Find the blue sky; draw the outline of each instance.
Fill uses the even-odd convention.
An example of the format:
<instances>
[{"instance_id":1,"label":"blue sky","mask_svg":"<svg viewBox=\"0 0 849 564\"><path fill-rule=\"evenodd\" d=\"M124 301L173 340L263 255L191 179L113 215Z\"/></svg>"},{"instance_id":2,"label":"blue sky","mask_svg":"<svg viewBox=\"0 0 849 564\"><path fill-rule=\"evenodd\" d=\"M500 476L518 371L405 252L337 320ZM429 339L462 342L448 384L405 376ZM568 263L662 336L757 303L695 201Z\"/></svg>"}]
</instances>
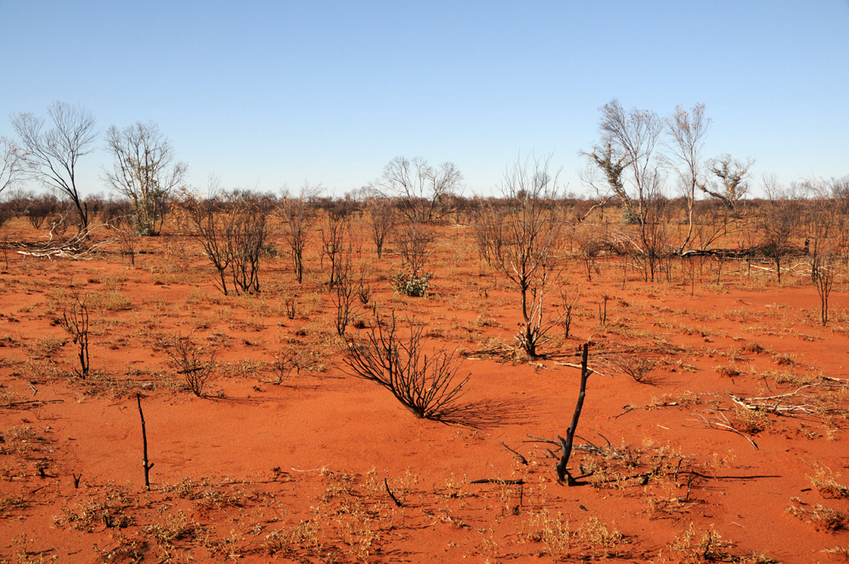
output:
<instances>
[{"instance_id":1,"label":"blue sky","mask_svg":"<svg viewBox=\"0 0 849 564\"><path fill-rule=\"evenodd\" d=\"M209 173L217 173L224 186L276 191L284 184L296 190L305 180L324 185L328 193L340 195L373 181L394 156L422 157L432 164L453 161L464 174L467 195L492 193L507 166L520 156L553 154L552 160L569 192L587 193L577 176L585 161L577 154L598 140L599 108L615 97L626 108L636 107L667 115L676 107L704 103L713 122L704 153L756 159L755 179L769 173L785 183L814 175L828 178L849 175L849 0L790 1L400 2L123 2L0 0L0 69L0 135L15 137L8 117L23 111L46 117L46 107L55 100L84 105L93 113L101 130L154 120L172 143L179 159L188 163L190 184L204 186ZM85 193L107 192L99 171L111 161L102 136L96 151L81 161L81 182Z\"/></svg>"}]
</instances>

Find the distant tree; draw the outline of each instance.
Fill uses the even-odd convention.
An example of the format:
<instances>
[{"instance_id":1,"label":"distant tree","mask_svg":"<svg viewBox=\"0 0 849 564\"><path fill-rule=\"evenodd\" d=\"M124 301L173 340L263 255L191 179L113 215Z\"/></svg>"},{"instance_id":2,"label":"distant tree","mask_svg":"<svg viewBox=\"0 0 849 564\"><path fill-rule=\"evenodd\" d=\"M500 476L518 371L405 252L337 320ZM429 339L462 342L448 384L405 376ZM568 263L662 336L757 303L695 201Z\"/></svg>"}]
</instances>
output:
<instances>
[{"instance_id":1,"label":"distant tree","mask_svg":"<svg viewBox=\"0 0 849 564\"><path fill-rule=\"evenodd\" d=\"M493 261L504 275L519 288L522 319L516 341L530 358L538 357L538 347L544 340L546 333L555 324L546 319L543 311L545 295L550 289L554 255L553 249L559 238L562 226L562 210L554 201L558 191L557 177L549 172L549 158L530 162L518 162L505 172L502 191L511 211L501 218L499 227L489 232L500 240L489 243Z\"/></svg>"},{"instance_id":2,"label":"distant tree","mask_svg":"<svg viewBox=\"0 0 849 564\"><path fill-rule=\"evenodd\" d=\"M640 259L644 259L647 279L654 280L655 267L659 258L658 251L664 247L664 242L657 238L664 231L656 229L659 211L652 206L665 205L665 200L662 196L663 188L663 177L660 172L655 152L665 124L653 111L633 109L626 112L615 98L601 109L602 116L599 125L601 140L590 153L583 153L588 157L591 169L588 178L591 185L593 168L601 172L607 185L607 191L611 193L620 201L627 221L637 225Z\"/></svg>"},{"instance_id":3,"label":"distant tree","mask_svg":"<svg viewBox=\"0 0 849 564\"><path fill-rule=\"evenodd\" d=\"M296 279L300 284L303 279L303 252L305 248L315 221L315 214L311 202L321 191L321 185L312 186L305 182L298 195L294 196L285 191L278 209L283 222L283 236L290 248Z\"/></svg>"},{"instance_id":4,"label":"distant tree","mask_svg":"<svg viewBox=\"0 0 849 564\"><path fill-rule=\"evenodd\" d=\"M13 187L21 178L23 171L23 159L24 155L20 148L10 139L4 137L0 137L0 194L6 189Z\"/></svg>"},{"instance_id":5,"label":"distant tree","mask_svg":"<svg viewBox=\"0 0 849 564\"><path fill-rule=\"evenodd\" d=\"M396 215L392 200L386 197L379 195L373 195L366 198L365 203L366 210L370 220L369 225L371 237L374 244L378 259L382 258L384 246L388 237L395 227L396 219Z\"/></svg>"},{"instance_id":6,"label":"distant tree","mask_svg":"<svg viewBox=\"0 0 849 564\"><path fill-rule=\"evenodd\" d=\"M139 122L122 130L112 125L107 132L108 147L114 158L112 171L105 171L105 179L112 188L130 200L135 220L135 228L139 235L159 235L166 214L168 200L172 191L182 184L187 168L185 163L174 163L174 153L171 144L161 133L158 126L152 122L146 124Z\"/></svg>"},{"instance_id":7,"label":"distant tree","mask_svg":"<svg viewBox=\"0 0 849 564\"><path fill-rule=\"evenodd\" d=\"M81 106L72 106L63 102L57 102L48 107L48 111L53 127L47 131L43 131L45 121L29 113L21 113L12 118L12 125L21 139L22 148L26 151L23 158L27 170L40 180L45 186L56 189L62 194L70 199L78 214L81 232L87 232L89 221L87 207L81 198L77 184L77 165L80 158L90 153L98 134L95 129L95 120L89 111Z\"/></svg>"},{"instance_id":8,"label":"distant tree","mask_svg":"<svg viewBox=\"0 0 849 564\"><path fill-rule=\"evenodd\" d=\"M802 222L803 216L799 186L793 184L789 187L780 186L774 178L768 177L765 181L764 186L767 196L766 205L761 217L760 226L764 238L762 244L765 254L772 258L776 268L777 280L780 285L781 279L781 263L783 258L792 251L791 241Z\"/></svg>"},{"instance_id":9,"label":"distant tree","mask_svg":"<svg viewBox=\"0 0 849 564\"><path fill-rule=\"evenodd\" d=\"M701 153L711 120L705 116L705 104L698 104L688 111L677 105L675 113L666 120L667 133L670 139L668 145L674 157L667 159L677 173L686 204L688 230L679 247L678 251L681 255L693 239L694 223L694 213L696 197L696 190L704 185L701 157Z\"/></svg>"},{"instance_id":10,"label":"distant tree","mask_svg":"<svg viewBox=\"0 0 849 564\"><path fill-rule=\"evenodd\" d=\"M699 186L703 192L718 200L731 212L737 215L740 211L740 202L745 196L749 190L748 175L754 161L748 159L745 163L734 159L727 154L713 159L708 162L708 169L715 178L714 182L708 182Z\"/></svg>"},{"instance_id":11,"label":"distant tree","mask_svg":"<svg viewBox=\"0 0 849 564\"><path fill-rule=\"evenodd\" d=\"M403 212L411 222L428 223L440 218L446 210L444 208L447 197L455 192L460 186L463 176L453 163L446 162L438 167L432 167L423 159L415 158L411 161L403 157L397 157L386 165L381 177L369 187L385 195L394 195L401 198Z\"/></svg>"}]
</instances>

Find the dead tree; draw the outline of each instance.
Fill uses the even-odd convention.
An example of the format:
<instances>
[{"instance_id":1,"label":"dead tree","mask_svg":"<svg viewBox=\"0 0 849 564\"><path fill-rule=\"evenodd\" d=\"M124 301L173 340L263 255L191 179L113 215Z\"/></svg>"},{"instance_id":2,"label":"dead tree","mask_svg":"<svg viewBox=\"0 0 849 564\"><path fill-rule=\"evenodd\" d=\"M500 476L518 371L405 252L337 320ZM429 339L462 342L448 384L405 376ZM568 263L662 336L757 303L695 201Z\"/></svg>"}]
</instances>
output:
<instances>
[{"instance_id":1,"label":"dead tree","mask_svg":"<svg viewBox=\"0 0 849 564\"><path fill-rule=\"evenodd\" d=\"M148 449L145 422L141 404L141 394L137 394L138 408L141 420L141 424L143 444L143 465L145 480L145 485L147 490L150 490L150 471L155 464L150 463L148 457Z\"/></svg>"},{"instance_id":2,"label":"dead tree","mask_svg":"<svg viewBox=\"0 0 849 564\"><path fill-rule=\"evenodd\" d=\"M561 448L561 455L558 463L556 466L558 481L562 483L565 482L569 486L575 485L576 481L569 472L567 467L573 447L573 442L578 422L581 414L586 392L586 385L588 378L594 371L588 368L588 343L584 343L582 348L581 375L580 391L571 424L567 430L565 440L561 435L556 436L558 441L531 436L531 438L553 444L558 444Z\"/></svg>"},{"instance_id":3,"label":"dead tree","mask_svg":"<svg viewBox=\"0 0 849 564\"><path fill-rule=\"evenodd\" d=\"M88 376L90 368L89 349L89 313L85 298L81 300L78 295L75 295L73 304L65 309L61 325L70 336L77 348L79 367L74 369L74 373L81 378L84 379Z\"/></svg>"}]
</instances>

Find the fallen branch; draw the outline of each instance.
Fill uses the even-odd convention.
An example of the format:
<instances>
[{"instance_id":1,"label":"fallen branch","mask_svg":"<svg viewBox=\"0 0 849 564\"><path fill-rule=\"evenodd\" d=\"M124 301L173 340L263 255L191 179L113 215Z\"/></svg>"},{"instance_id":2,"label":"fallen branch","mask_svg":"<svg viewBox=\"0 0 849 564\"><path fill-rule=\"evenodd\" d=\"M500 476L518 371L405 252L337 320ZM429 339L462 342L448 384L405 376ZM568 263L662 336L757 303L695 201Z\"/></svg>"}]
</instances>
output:
<instances>
[{"instance_id":1,"label":"fallen branch","mask_svg":"<svg viewBox=\"0 0 849 564\"><path fill-rule=\"evenodd\" d=\"M744 438L752 444L756 450L760 450L758 446L751 438L734 428L723 414L719 413L717 415L717 419L722 418L722 421L712 421L701 415L699 415L703 423L707 425L708 428L729 431L739 435Z\"/></svg>"},{"instance_id":2,"label":"fallen branch","mask_svg":"<svg viewBox=\"0 0 849 564\"><path fill-rule=\"evenodd\" d=\"M485 479L474 480L469 482L471 484L487 484L510 485L524 485L524 479L507 479L487 478Z\"/></svg>"},{"instance_id":3,"label":"fallen branch","mask_svg":"<svg viewBox=\"0 0 849 564\"><path fill-rule=\"evenodd\" d=\"M387 478L384 478L384 482L385 488L388 494L397 507L401 507L403 506L402 502L400 502L392 492L389 487Z\"/></svg>"},{"instance_id":4,"label":"fallen branch","mask_svg":"<svg viewBox=\"0 0 849 564\"><path fill-rule=\"evenodd\" d=\"M528 462L526 458L522 455L508 446L503 442L499 443L509 451L518 457L520 461L523 465L528 465Z\"/></svg>"}]
</instances>

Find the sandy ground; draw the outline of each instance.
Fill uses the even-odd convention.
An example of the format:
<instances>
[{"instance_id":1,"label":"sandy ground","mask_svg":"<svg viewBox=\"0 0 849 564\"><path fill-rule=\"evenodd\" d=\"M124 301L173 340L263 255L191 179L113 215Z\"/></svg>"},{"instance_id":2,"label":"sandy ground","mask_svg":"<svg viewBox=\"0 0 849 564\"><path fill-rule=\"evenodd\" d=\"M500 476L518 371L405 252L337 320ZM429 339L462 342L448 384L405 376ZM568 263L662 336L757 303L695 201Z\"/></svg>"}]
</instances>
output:
<instances>
[{"instance_id":1,"label":"sandy ground","mask_svg":"<svg viewBox=\"0 0 849 564\"><path fill-rule=\"evenodd\" d=\"M434 274L430 297L399 297L388 285L401 260L392 247L380 260L355 222L354 263L372 289L369 304L358 306L362 328L348 327L349 338L363 338L374 324L373 304L383 316L394 309L401 325L422 322L426 351L453 350L462 363L457 378L469 376L462 408L445 422L418 419L384 388L351 375L342 362L344 343L334 328L335 309L315 237L307 254L305 281L296 283L282 240L261 269L262 292L256 296L225 296L214 286L213 270L196 242L168 224L164 236L140 240L134 267L113 242L91 260L47 259L23 255L9 245L0 261L0 557L9 562L86 562L109 561L497 562L606 560L634 562L842 562L849 552L849 459L846 392L849 382L849 297L843 275L830 298L830 323L822 327L819 298L802 260L792 261L779 286L770 265L708 259L673 262L658 282L645 282L618 257L602 258L590 282L580 261L564 258L559 287L578 297L568 338L562 325L554 326L538 360L523 359L512 348L520 314L517 290L506 277L479 260L470 232L462 226L442 226L428 267ZM175 337L189 337L206 360L212 353L217 364L202 398L191 394L167 353ZM569 468L577 483L571 486L557 481L558 435L566 436L580 386L580 347L588 341L591 373ZM85 300L90 312L91 373L84 379L74 375L77 349L60 321L76 295ZM38 241L42 234L16 219L5 233L10 241ZM145 489L139 396L146 424L151 488ZM274 358L296 359L300 369L279 373ZM294 319L287 314L286 299L294 299Z\"/></svg>"}]
</instances>

